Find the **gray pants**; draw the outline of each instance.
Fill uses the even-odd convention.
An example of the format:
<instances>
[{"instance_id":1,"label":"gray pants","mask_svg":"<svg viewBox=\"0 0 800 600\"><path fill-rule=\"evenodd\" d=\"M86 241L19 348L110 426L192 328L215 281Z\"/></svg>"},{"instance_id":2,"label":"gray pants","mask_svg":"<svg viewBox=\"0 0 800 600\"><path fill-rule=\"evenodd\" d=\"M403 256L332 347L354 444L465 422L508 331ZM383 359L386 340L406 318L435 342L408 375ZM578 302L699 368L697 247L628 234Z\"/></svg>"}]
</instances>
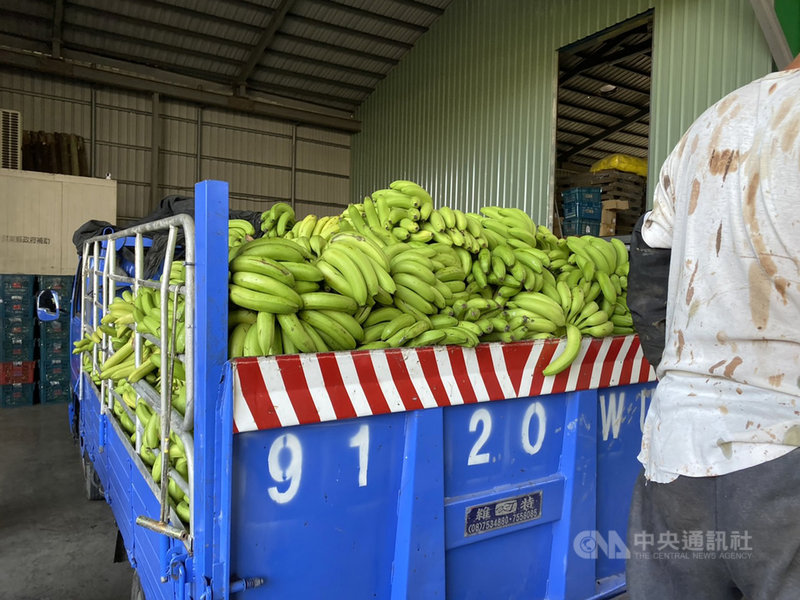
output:
<instances>
[{"instance_id":1,"label":"gray pants","mask_svg":"<svg viewBox=\"0 0 800 600\"><path fill-rule=\"evenodd\" d=\"M628 591L631 600L742 600L799 600L800 594L800 448L779 458L754 467L717 477L694 478L682 477L668 484L646 482L642 473L636 482L632 500L627 538L630 555L626 570Z\"/></svg>"}]
</instances>

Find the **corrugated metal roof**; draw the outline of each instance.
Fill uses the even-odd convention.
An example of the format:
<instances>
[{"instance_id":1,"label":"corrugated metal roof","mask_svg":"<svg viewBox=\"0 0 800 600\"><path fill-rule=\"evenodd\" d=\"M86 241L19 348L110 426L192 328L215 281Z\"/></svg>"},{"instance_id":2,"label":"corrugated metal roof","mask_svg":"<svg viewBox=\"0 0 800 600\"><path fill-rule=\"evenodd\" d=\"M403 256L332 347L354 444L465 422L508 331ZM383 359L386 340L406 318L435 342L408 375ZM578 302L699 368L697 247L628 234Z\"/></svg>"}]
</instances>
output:
<instances>
[{"instance_id":1,"label":"corrugated metal roof","mask_svg":"<svg viewBox=\"0 0 800 600\"><path fill-rule=\"evenodd\" d=\"M59 44L62 57L78 51L99 64L120 68L120 60L130 64L132 71L147 66L217 84L226 84L237 91L298 99L331 109L353 112L446 9L451 0L62 0L63 18L57 19L53 1L27 0L0 8L0 44L27 50L34 49L45 52Z\"/></svg>"}]
</instances>

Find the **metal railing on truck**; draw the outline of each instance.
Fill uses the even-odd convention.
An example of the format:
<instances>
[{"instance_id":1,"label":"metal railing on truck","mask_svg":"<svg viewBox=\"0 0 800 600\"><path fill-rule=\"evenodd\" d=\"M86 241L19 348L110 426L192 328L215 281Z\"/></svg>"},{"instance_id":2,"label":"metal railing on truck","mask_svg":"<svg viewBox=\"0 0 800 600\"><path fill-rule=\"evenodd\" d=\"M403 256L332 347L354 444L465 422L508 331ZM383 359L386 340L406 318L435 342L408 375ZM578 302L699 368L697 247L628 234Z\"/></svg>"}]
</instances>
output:
<instances>
[{"instance_id":1,"label":"metal railing on truck","mask_svg":"<svg viewBox=\"0 0 800 600\"><path fill-rule=\"evenodd\" d=\"M101 320L116 296L118 287L130 287L134 296L143 288L156 289L160 295L160 337L139 331L135 323L127 325L133 330L135 364L137 368L142 365L144 340L148 341L160 348L160 371L162 378L159 393L144 379L130 385L137 393L137 401L144 401L160 419L160 452L162 456L169 456L170 434L174 431L183 444L188 466L188 482L165 460L161 460L159 491L160 516L158 520L142 515L137 518L137 525L182 541L189 552L193 549L194 509L187 530L168 502L168 484L171 479L189 499L190 508L194 508L194 446L192 434L194 415L194 367L192 359L195 346L195 223L189 215L180 214L116 232L91 238L83 244L81 291L81 330L84 335L100 334L101 342L92 348L92 367L99 372L99 366L113 354L112 337L100 328ZM160 282L144 277L144 235L167 231ZM141 449L144 427L136 412L132 411L116 390L113 380L102 379L100 387L101 414L107 414L116 400L135 425L136 433L135 449L138 456ZM181 361L185 374L186 402L184 416L178 413L172 404L174 361ZM134 277L126 276L117 266L116 241L134 239ZM183 235L185 282L181 284L170 284L170 274L175 257L179 229ZM185 348L183 353L177 354L176 339L179 296L184 298ZM81 398L86 377L80 377L79 382ZM169 310L170 301L174 308L170 317ZM152 246L147 253L157 252ZM157 486L150 476L150 485Z\"/></svg>"}]
</instances>

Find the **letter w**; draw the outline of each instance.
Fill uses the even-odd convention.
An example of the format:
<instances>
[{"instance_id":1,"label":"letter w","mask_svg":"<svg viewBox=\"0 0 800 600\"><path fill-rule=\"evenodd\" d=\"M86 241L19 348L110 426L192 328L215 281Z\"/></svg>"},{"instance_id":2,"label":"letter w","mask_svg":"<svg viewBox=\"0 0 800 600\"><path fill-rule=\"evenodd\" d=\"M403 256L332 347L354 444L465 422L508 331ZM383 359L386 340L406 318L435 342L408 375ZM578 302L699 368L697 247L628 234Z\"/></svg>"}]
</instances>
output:
<instances>
[{"instance_id":1,"label":"letter w","mask_svg":"<svg viewBox=\"0 0 800 600\"><path fill-rule=\"evenodd\" d=\"M608 403L606 403L606 394L600 394L601 422L603 434L603 441L608 441L609 430L612 430L614 440L618 438L624 410L625 398L624 392L620 392L618 399L615 393L608 393Z\"/></svg>"}]
</instances>

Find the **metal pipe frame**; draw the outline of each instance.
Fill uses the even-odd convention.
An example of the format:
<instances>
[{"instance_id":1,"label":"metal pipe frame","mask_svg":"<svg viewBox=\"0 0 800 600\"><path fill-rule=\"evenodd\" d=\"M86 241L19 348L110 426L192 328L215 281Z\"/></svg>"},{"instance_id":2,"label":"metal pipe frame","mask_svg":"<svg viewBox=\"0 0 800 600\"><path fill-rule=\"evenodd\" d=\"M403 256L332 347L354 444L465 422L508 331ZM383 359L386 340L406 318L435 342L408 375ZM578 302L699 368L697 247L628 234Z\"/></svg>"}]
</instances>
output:
<instances>
[{"instance_id":1,"label":"metal pipe frame","mask_svg":"<svg viewBox=\"0 0 800 600\"><path fill-rule=\"evenodd\" d=\"M160 292L161 339L157 339L160 345L162 381L158 405L154 400L155 391L143 381L133 385L138 395L158 413L160 421L161 453L168 457L171 432L174 428L183 443L187 458L189 478L188 485L182 478L178 484L193 504L194 462L194 450L192 438L188 433L193 423L194 401L194 374L192 360L184 362L186 374L186 407L183 419L172 410L172 366L174 359L174 323L172 346L167 338L169 295L171 291L174 295L173 321L177 316L177 297L182 294L185 304L186 356L194 356L195 276L195 231L193 218L183 214L91 238L84 243L83 292L81 301L82 329L87 331L85 307L87 299L92 301L92 331L97 329L99 322L98 308L106 315L110 298L114 298L118 281L131 284L136 294L143 287L158 288ZM189 523L189 532L183 531L169 525L170 508L167 499L170 474L169 460L162 460L160 495L161 514L158 523L145 518L136 519L144 526L179 539L191 546L193 523ZM169 231L160 283L143 278L144 247L143 233L165 230ZM116 274L116 240L135 235L135 255L134 278ZM183 229L185 258L185 286L169 284L169 277L177 243L178 227ZM115 391L112 383L102 380L100 393L101 403L105 411L116 398L139 430L139 421ZM135 359L137 367L141 364L143 335L134 328ZM101 345L104 360L112 350L110 336L103 334ZM92 276L92 297L85 295L86 278ZM97 346L93 350L93 367L98 370ZM106 245L102 269L99 268L102 243ZM97 300L102 275L102 301ZM93 254L91 264L86 260L91 247ZM137 453L139 444L137 435Z\"/></svg>"}]
</instances>

